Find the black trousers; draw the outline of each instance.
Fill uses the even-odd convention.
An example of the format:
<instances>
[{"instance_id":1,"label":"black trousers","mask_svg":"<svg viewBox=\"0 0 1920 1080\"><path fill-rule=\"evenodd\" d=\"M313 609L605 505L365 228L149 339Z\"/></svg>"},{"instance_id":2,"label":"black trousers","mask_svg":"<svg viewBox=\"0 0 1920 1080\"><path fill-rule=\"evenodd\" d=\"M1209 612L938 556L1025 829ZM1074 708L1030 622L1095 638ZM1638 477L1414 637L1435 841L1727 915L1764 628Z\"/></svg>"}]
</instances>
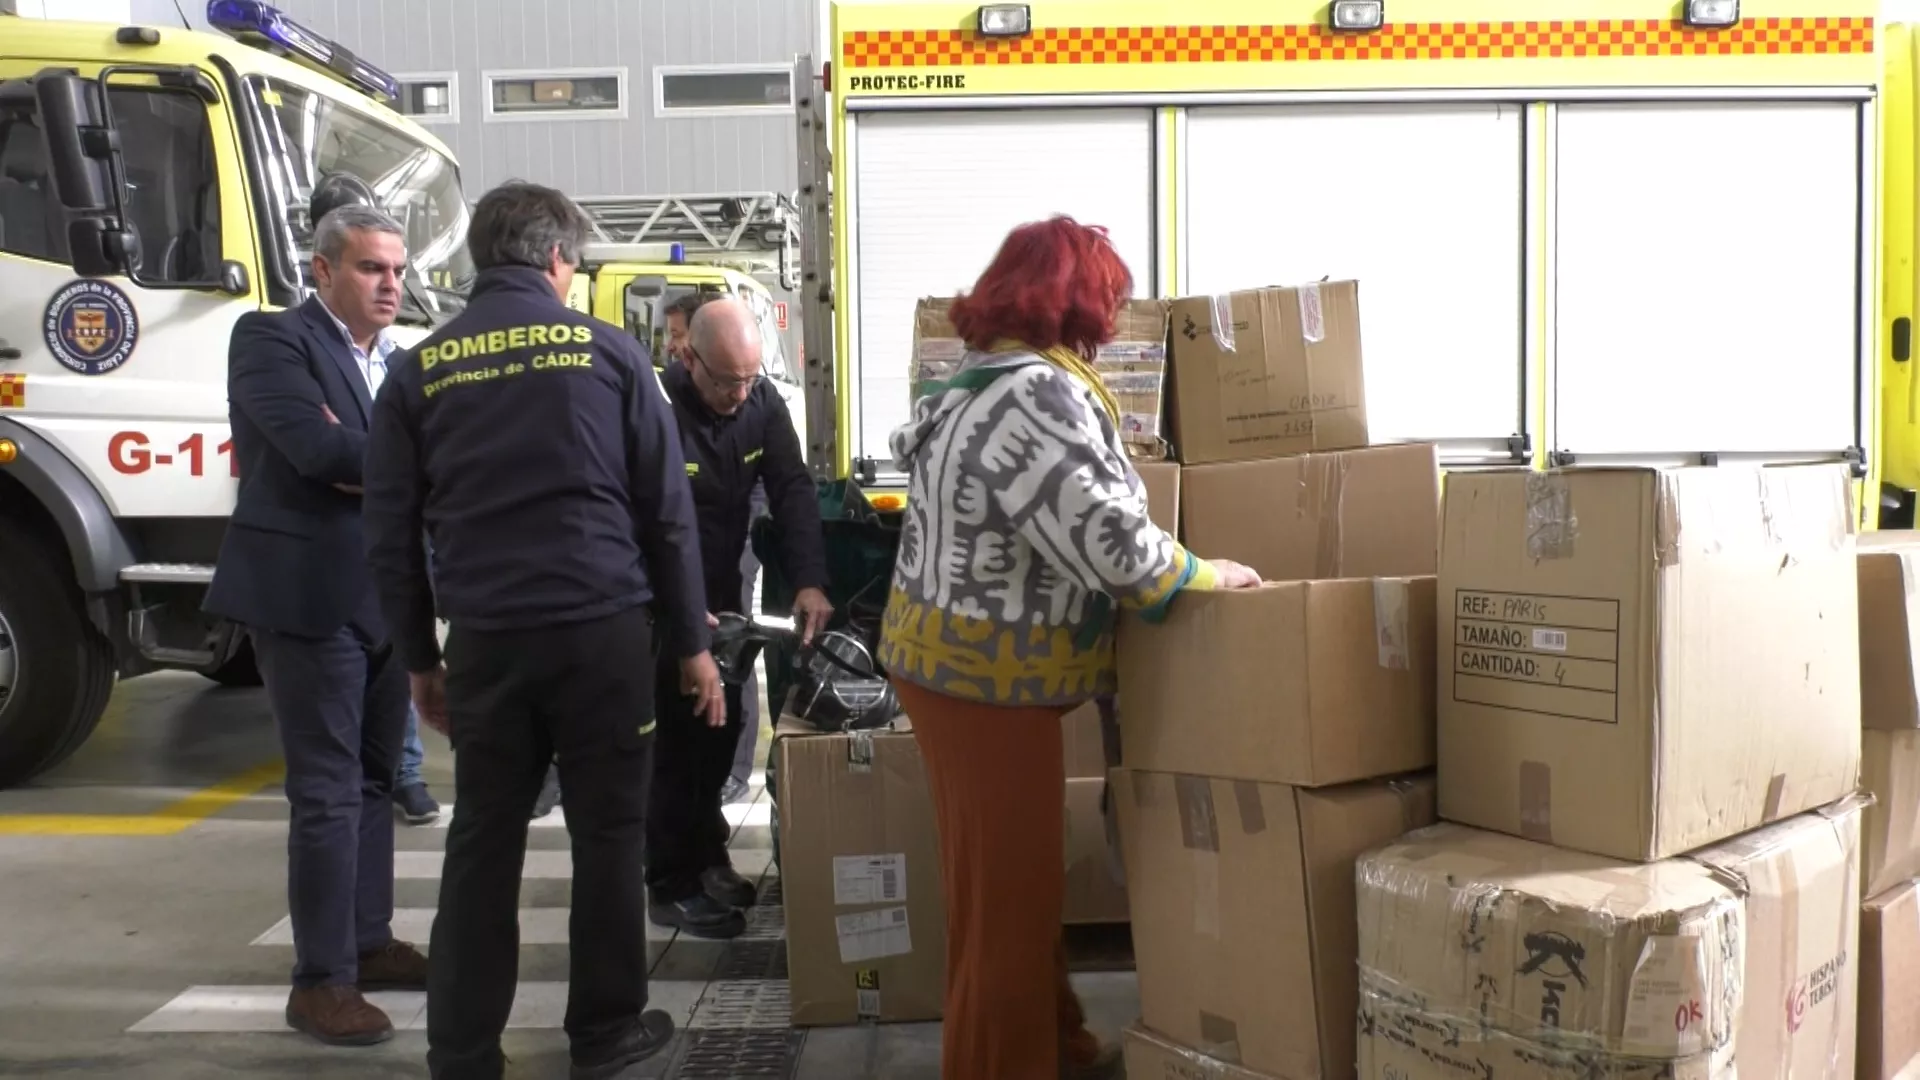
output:
<instances>
[{"instance_id":1,"label":"black trousers","mask_svg":"<svg viewBox=\"0 0 1920 1080\"><path fill-rule=\"evenodd\" d=\"M505 1068L500 1043L518 981L518 906L530 815L550 762L557 756L573 859L569 1001L564 1023L575 1063L598 1064L638 1025L649 996L642 853L653 749L654 670L652 618L644 607L580 624L521 631L480 632L453 626L445 652L456 791L432 940L428 1008L428 1065L435 1080L498 1079Z\"/></svg>"},{"instance_id":2,"label":"black trousers","mask_svg":"<svg viewBox=\"0 0 1920 1080\"><path fill-rule=\"evenodd\" d=\"M730 830L724 816L720 794L732 768L742 722L742 687L726 687L727 725L715 729L695 713L696 700L680 692L678 662L663 656L657 675L656 714L659 718L657 753L647 829L647 883L652 903L676 903L702 892L701 874L707 869L731 865L726 846Z\"/></svg>"},{"instance_id":3,"label":"black trousers","mask_svg":"<svg viewBox=\"0 0 1920 1080\"><path fill-rule=\"evenodd\" d=\"M270 707L280 735L286 767L285 793L289 803L288 900L296 952L291 982L298 988L356 983L359 956L389 943L394 902L394 830L390 803L404 737L408 692L406 678L389 647L350 625L321 640L250 629Z\"/></svg>"}]
</instances>

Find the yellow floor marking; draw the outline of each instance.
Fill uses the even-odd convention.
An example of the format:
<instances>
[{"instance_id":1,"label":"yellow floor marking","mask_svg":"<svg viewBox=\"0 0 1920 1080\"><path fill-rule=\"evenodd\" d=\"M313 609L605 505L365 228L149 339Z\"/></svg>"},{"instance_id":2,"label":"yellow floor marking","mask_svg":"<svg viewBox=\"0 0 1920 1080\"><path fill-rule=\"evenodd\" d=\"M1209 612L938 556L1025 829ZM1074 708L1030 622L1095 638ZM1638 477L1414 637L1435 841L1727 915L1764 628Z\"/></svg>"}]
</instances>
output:
<instances>
[{"instance_id":1,"label":"yellow floor marking","mask_svg":"<svg viewBox=\"0 0 1920 1080\"><path fill-rule=\"evenodd\" d=\"M73 836L173 836L284 778L284 763L275 761L198 791L144 814L120 815L56 814L26 814L0 815L0 835Z\"/></svg>"}]
</instances>

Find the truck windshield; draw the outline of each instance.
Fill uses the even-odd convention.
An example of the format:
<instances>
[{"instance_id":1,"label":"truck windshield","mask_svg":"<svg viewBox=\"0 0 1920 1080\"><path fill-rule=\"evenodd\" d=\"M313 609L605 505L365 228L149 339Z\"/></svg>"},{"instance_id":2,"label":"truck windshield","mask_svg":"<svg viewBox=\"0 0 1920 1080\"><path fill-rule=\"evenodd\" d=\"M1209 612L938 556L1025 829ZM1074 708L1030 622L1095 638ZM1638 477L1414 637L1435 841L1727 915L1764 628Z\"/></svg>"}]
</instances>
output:
<instances>
[{"instance_id":1,"label":"truck windshield","mask_svg":"<svg viewBox=\"0 0 1920 1080\"><path fill-rule=\"evenodd\" d=\"M381 206L406 228L408 257L413 269L403 302L413 315L438 323L461 311L476 272L465 247L469 214L456 165L446 156L395 128L301 87L268 78L248 79L263 124L269 180L284 250L289 251L303 288L309 287L313 225L307 214L309 195L321 177L348 172L371 186Z\"/></svg>"}]
</instances>

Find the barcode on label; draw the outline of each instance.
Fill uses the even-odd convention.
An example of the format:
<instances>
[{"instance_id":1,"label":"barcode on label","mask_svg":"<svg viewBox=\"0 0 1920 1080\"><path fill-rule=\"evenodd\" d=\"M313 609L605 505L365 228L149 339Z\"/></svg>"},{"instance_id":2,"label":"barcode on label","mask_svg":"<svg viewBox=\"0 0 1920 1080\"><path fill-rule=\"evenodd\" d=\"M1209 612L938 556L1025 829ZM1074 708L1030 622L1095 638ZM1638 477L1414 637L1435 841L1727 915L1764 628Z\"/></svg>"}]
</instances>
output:
<instances>
[{"instance_id":1,"label":"barcode on label","mask_svg":"<svg viewBox=\"0 0 1920 1080\"><path fill-rule=\"evenodd\" d=\"M1555 629L1533 628L1532 633L1532 645L1535 650L1562 652L1568 651L1568 635L1566 631Z\"/></svg>"},{"instance_id":2,"label":"barcode on label","mask_svg":"<svg viewBox=\"0 0 1920 1080\"><path fill-rule=\"evenodd\" d=\"M891 854L838 856L833 859L835 905L865 905L879 903L901 903L907 900L907 884L905 874L905 854Z\"/></svg>"},{"instance_id":3,"label":"barcode on label","mask_svg":"<svg viewBox=\"0 0 1920 1080\"><path fill-rule=\"evenodd\" d=\"M883 913L886 917L887 923L892 926L901 926L906 924L908 920L908 913L906 908L896 908Z\"/></svg>"}]
</instances>

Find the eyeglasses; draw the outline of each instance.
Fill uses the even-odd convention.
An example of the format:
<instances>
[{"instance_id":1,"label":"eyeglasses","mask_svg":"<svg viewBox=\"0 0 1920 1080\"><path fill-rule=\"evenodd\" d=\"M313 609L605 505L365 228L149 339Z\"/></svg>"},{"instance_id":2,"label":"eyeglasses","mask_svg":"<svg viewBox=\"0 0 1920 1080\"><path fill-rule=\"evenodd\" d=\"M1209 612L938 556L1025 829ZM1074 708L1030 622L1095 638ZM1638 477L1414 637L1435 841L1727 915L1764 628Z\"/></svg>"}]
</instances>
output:
<instances>
[{"instance_id":1,"label":"eyeglasses","mask_svg":"<svg viewBox=\"0 0 1920 1080\"><path fill-rule=\"evenodd\" d=\"M766 377L760 372L744 377L725 376L716 372L691 346L686 346L685 351L702 369L706 374L707 378L725 390L751 389Z\"/></svg>"}]
</instances>

